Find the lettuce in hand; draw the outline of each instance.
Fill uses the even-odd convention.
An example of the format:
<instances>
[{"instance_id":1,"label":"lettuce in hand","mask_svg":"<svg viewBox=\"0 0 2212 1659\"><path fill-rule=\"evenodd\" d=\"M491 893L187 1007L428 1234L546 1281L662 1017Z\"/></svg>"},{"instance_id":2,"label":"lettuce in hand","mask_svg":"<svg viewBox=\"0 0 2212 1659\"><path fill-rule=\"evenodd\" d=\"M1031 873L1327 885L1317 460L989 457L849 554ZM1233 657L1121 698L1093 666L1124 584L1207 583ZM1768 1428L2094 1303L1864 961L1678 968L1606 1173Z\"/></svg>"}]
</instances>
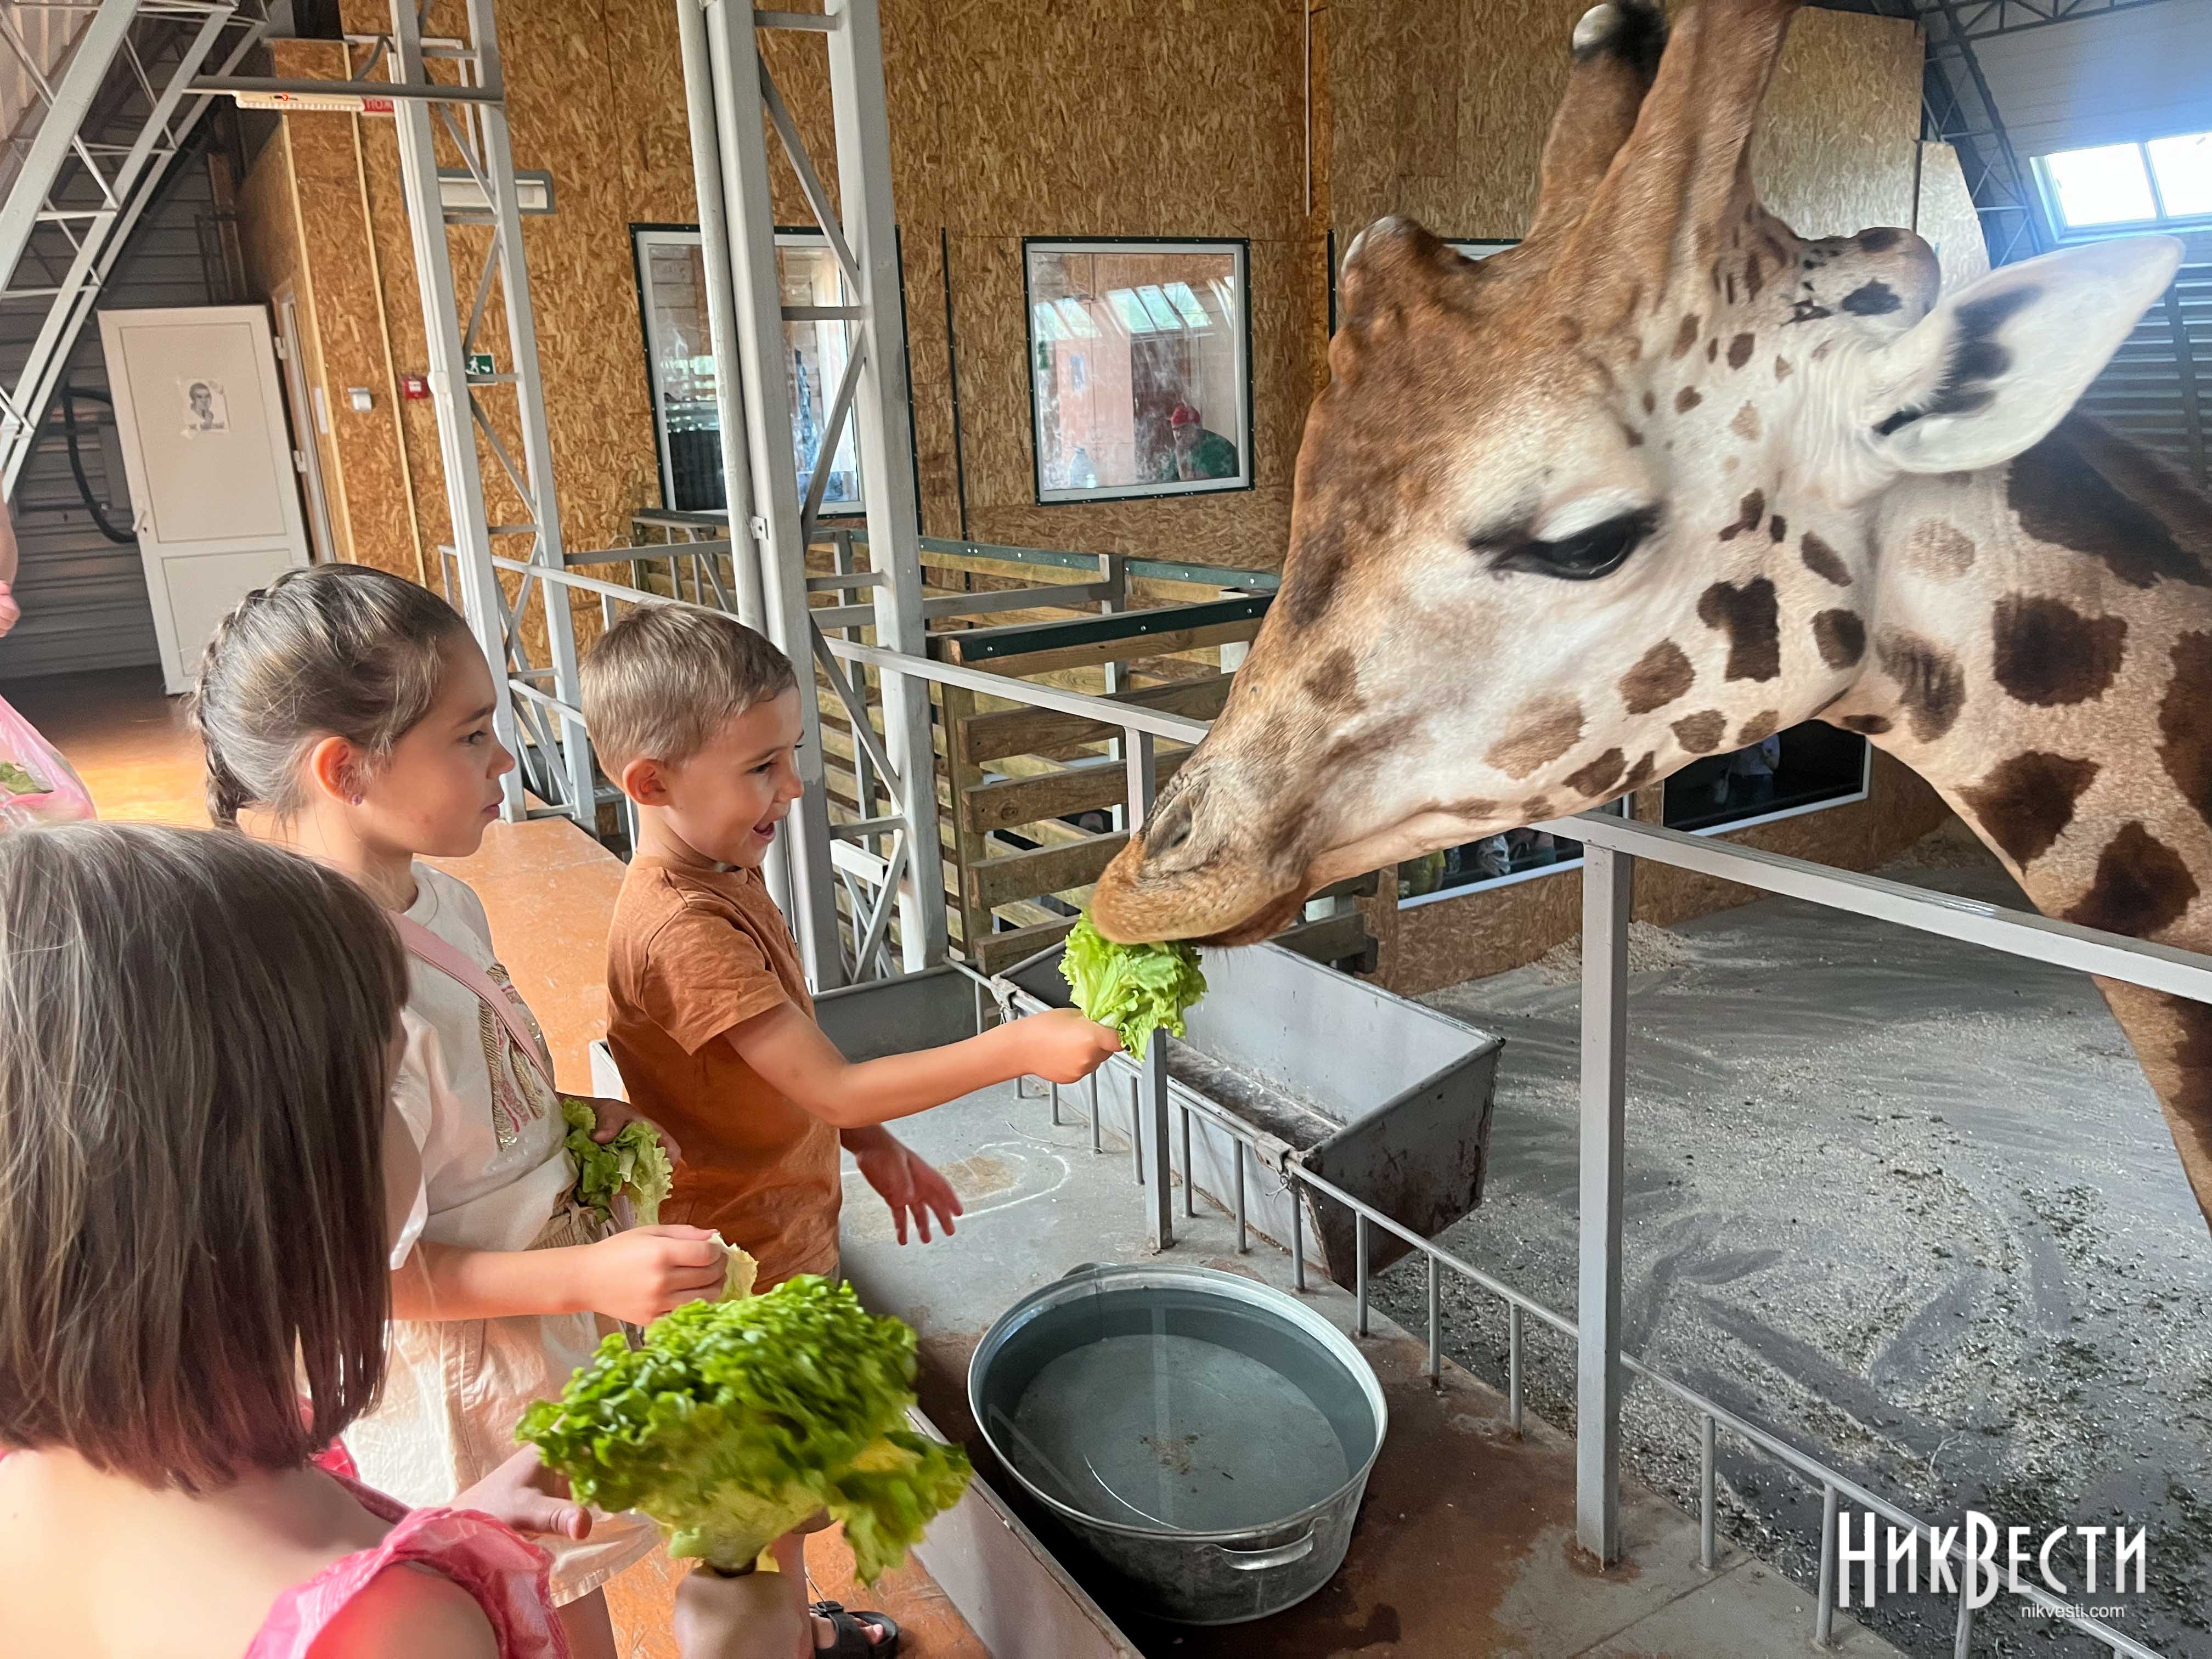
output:
<instances>
[{"instance_id":1,"label":"lettuce in hand","mask_svg":"<svg viewBox=\"0 0 2212 1659\"><path fill-rule=\"evenodd\" d=\"M637 1224L654 1225L672 1184L672 1166L661 1140L647 1123L632 1119L605 1145L592 1139L599 1121L589 1102L565 1095L562 1098L562 1115L569 1127L564 1144L578 1166L576 1200L605 1220L611 1220L611 1206L617 1197L627 1197Z\"/></svg>"},{"instance_id":2,"label":"lettuce in hand","mask_svg":"<svg viewBox=\"0 0 2212 1659\"><path fill-rule=\"evenodd\" d=\"M863 1583L898 1565L933 1516L957 1501L970 1475L967 1455L904 1427L916 1367L915 1333L898 1320L868 1316L850 1288L802 1274L762 1297L684 1304L652 1323L638 1350L610 1335L556 1401L532 1406L516 1432L568 1478L577 1498L611 1511L639 1509L663 1525L672 1556L699 1559L726 1573L750 1568L770 1542L823 1510L842 1524Z\"/></svg>"},{"instance_id":3,"label":"lettuce in hand","mask_svg":"<svg viewBox=\"0 0 2212 1659\"><path fill-rule=\"evenodd\" d=\"M1205 995L1207 988L1197 949L1185 942L1125 945L1109 941L1097 931L1086 910L1066 939L1060 969L1085 1017L1117 1030L1127 1052L1141 1060L1154 1030L1164 1029L1178 1038L1185 1035L1184 1011Z\"/></svg>"}]
</instances>

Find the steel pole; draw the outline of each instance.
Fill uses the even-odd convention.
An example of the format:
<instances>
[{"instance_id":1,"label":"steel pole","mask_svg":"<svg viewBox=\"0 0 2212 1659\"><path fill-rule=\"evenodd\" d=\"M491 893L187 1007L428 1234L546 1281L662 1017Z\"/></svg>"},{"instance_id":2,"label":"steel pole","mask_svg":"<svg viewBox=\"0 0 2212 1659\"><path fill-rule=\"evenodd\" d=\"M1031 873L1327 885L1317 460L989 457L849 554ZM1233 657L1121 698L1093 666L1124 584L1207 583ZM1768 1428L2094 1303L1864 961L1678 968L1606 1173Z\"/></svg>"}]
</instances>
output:
<instances>
[{"instance_id":1,"label":"steel pole","mask_svg":"<svg viewBox=\"0 0 2212 1659\"><path fill-rule=\"evenodd\" d=\"M1577 1530L1579 1544L1604 1564L1620 1554L1619 1496L1621 1380L1622 1206L1624 1180L1627 947L1632 885L1632 859L1600 848L1586 848L1583 874L1583 953L1577 1454Z\"/></svg>"}]
</instances>

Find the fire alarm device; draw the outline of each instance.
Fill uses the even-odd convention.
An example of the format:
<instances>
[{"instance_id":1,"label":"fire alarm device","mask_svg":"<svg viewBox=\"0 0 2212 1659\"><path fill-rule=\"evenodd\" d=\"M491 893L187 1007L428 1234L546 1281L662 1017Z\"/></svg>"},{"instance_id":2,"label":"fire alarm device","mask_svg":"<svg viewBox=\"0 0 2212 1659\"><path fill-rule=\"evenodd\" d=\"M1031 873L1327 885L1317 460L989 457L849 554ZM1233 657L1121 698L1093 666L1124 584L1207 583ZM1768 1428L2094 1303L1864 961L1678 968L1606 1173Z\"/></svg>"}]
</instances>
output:
<instances>
[{"instance_id":1,"label":"fire alarm device","mask_svg":"<svg viewBox=\"0 0 2212 1659\"><path fill-rule=\"evenodd\" d=\"M428 399L431 395L427 376L420 374L409 374L402 376L401 381L404 397L410 401Z\"/></svg>"},{"instance_id":2,"label":"fire alarm device","mask_svg":"<svg viewBox=\"0 0 2212 1659\"><path fill-rule=\"evenodd\" d=\"M349 408L356 413L369 413L374 406L373 396L369 388L358 386L348 388L347 396Z\"/></svg>"}]
</instances>

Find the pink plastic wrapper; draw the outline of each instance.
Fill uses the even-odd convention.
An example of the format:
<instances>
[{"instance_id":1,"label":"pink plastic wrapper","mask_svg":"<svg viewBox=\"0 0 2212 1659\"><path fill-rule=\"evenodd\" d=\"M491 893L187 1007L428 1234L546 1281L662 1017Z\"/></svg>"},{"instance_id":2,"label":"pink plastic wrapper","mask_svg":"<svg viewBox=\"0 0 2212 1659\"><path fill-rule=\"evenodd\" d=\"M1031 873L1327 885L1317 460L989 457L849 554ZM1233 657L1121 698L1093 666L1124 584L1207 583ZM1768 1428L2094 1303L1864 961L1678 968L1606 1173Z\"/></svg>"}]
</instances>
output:
<instances>
[{"instance_id":1,"label":"pink plastic wrapper","mask_svg":"<svg viewBox=\"0 0 2212 1659\"><path fill-rule=\"evenodd\" d=\"M0 699L0 830L20 828L36 823L90 820L97 817L94 805L87 787L61 755L5 699Z\"/></svg>"}]
</instances>

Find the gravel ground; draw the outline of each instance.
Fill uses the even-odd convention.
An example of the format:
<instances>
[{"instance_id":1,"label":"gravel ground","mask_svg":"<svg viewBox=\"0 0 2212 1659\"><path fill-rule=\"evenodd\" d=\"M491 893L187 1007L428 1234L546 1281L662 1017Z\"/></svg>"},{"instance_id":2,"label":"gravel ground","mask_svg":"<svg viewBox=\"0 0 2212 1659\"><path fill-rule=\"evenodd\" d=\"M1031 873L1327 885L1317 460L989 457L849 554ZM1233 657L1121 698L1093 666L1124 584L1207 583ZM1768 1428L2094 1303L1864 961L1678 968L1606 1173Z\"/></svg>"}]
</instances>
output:
<instances>
[{"instance_id":1,"label":"gravel ground","mask_svg":"<svg viewBox=\"0 0 2212 1659\"><path fill-rule=\"evenodd\" d=\"M1789 901L1769 900L1638 939L1632 957L1625 1304L1627 1350L1928 1518L1949 1524L1968 1506L2034 1529L2121 1520L2148 1529L2148 1586L2117 1625L2172 1659L2212 1655L2212 1240L2183 1179L2160 1112L2121 1034L2086 978ZM1484 1207L1443 1236L1449 1247L1563 1311L1574 1305L1577 1015L1573 952L1433 994L1427 1001L1505 1036ZM1815 1573L1821 1503L1775 1462L1723 1434L1719 1457L1727 1534L1809 1586ZM1696 1420L1645 1385L1625 1406L1627 1454L1644 1477L1694 1510L1698 1457ZM1444 1329L1454 1358L1502 1385L1506 1339L1503 1306L1446 1278ZM1931 846L1892 873L1936 890L2027 908L1988 860ZM2002 1596L1978 1622L1977 1654L2104 1654L2102 1647L2025 1618ZM1885 1600L1869 1621L1910 1654L1949 1656L1952 1608L1926 1595ZM1562 1426L1573 1422L1571 1352L1530 1322L1525 1374L1532 1407ZM1410 1329L1425 1325L1423 1275L1403 1264L1378 1280L1377 1300Z\"/></svg>"}]
</instances>

